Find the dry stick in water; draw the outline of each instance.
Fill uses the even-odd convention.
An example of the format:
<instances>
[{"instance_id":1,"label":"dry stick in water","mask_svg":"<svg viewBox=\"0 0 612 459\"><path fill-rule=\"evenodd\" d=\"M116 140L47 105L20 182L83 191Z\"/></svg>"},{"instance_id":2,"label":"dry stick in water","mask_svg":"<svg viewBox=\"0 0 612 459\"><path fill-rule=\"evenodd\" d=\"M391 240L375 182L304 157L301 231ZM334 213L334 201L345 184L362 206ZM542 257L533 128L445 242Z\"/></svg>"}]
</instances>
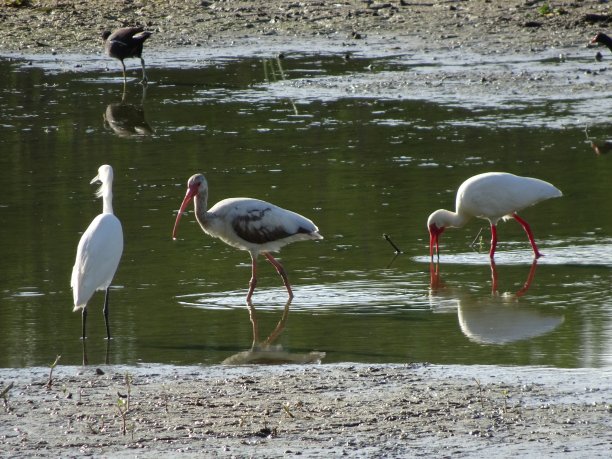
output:
<instances>
[{"instance_id":1,"label":"dry stick in water","mask_svg":"<svg viewBox=\"0 0 612 459\"><path fill-rule=\"evenodd\" d=\"M470 244L470 247L474 248L477 244L477 242L481 235L483 231L484 229L485 231L485 227L481 227L479 231L476 236Z\"/></svg>"},{"instance_id":2,"label":"dry stick in water","mask_svg":"<svg viewBox=\"0 0 612 459\"><path fill-rule=\"evenodd\" d=\"M388 234L384 233L383 236L386 241L392 246L395 251L396 255L397 254L403 253L394 242L393 242Z\"/></svg>"}]
</instances>

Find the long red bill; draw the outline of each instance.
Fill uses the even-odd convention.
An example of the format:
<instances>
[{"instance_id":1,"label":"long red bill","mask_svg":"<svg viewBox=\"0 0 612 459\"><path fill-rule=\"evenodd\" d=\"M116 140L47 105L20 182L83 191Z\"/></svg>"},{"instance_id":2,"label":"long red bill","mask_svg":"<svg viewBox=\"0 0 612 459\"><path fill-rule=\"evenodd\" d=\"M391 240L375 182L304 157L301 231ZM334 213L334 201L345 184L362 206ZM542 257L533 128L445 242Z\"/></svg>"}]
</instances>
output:
<instances>
[{"instance_id":1,"label":"long red bill","mask_svg":"<svg viewBox=\"0 0 612 459\"><path fill-rule=\"evenodd\" d=\"M193 194L189 188L181 205L176 218L173 230L172 235L173 240L176 240L176 235L178 227L179 222L185 210L190 202L193 198Z\"/></svg>"},{"instance_id":2,"label":"long red bill","mask_svg":"<svg viewBox=\"0 0 612 459\"><path fill-rule=\"evenodd\" d=\"M434 250L435 245L435 251L439 258L439 238L440 234L444 231L444 227L438 228L435 224L431 224L429 228L430 238L430 256L433 260Z\"/></svg>"}]
</instances>

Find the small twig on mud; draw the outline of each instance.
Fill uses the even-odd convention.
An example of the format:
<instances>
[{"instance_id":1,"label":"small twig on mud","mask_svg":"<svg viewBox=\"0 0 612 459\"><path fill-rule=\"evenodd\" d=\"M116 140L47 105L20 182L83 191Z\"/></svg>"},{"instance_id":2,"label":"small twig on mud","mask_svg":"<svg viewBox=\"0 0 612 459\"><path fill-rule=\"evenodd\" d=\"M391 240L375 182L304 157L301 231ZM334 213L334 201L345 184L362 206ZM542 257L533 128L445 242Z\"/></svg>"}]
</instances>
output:
<instances>
[{"instance_id":1,"label":"small twig on mud","mask_svg":"<svg viewBox=\"0 0 612 459\"><path fill-rule=\"evenodd\" d=\"M122 432L125 436L127 432L127 415L130 410L131 394L131 386L133 379L132 375L126 372L124 381L126 385L127 395L123 395L118 392L119 398L117 402L117 409L122 420ZM133 434L134 426L132 426L132 438Z\"/></svg>"},{"instance_id":2,"label":"small twig on mud","mask_svg":"<svg viewBox=\"0 0 612 459\"><path fill-rule=\"evenodd\" d=\"M11 383L0 392L0 398L2 398L6 413L10 412L10 409L8 403L8 392L13 388L14 384L12 381Z\"/></svg>"},{"instance_id":3,"label":"small twig on mud","mask_svg":"<svg viewBox=\"0 0 612 459\"><path fill-rule=\"evenodd\" d=\"M163 403L164 409L166 413L169 413L168 402L168 394L164 391L163 393L162 391L161 398Z\"/></svg>"},{"instance_id":4,"label":"small twig on mud","mask_svg":"<svg viewBox=\"0 0 612 459\"><path fill-rule=\"evenodd\" d=\"M131 384L133 380L133 376L126 372L125 377L125 381L127 388L127 404L126 411L130 411L131 393Z\"/></svg>"},{"instance_id":5,"label":"small twig on mud","mask_svg":"<svg viewBox=\"0 0 612 459\"><path fill-rule=\"evenodd\" d=\"M55 360L51 365L50 369L49 378L47 384L47 388L51 388L53 384L53 376L52 378L54 368L56 367L61 357L61 355L57 355L56 359Z\"/></svg>"},{"instance_id":6,"label":"small twig on mud","mask_svg":"<svg viewBox=\"0 0 612 459\"><path fill-rule=\"evenodd\" d=\"M283 410L287 413L286 414L292 418L295 418L295 416L293 415L289 409L289 405L286 403L285 402L282 406Z\"/></svg>"},{"instance_id":7,"label":"small twig on mud","mask_svg":"<svg viewBox=\"0 0 612 459\"><path fill-rule=\"evenodd\" d=\"M474 379L477 385L479 391L479 395L481 406L482 411L484 411L484 402L482 392L482 387L479 380L475 378Z\"/></svg>"},{"instance_id":8,"label":"small twig on mud","mask_svg":"<svg viewBox=\"0 0 612 459\"><path fill-rule=\"evenodd\" d=\"M99 434L99 432L95 427L94 423L92 422L87 422L87 425L91 433L95 435Z\"/></svg>"},{"instance_id":9,"label":"small twig on mud","mask_svg":"<svg viewBox=\"0 0 612 459\"><path fill-rule=\"evenodd\" d=\"M508 409L508 405L509 391L506 389L505 388L502 392L504 399L504 410L503 408L504 413L507 413Z\"/></svg>"},{"instance_id":10,"label":"small twig on mud","mask_svg":"<svg viewBox=\"0 0 612 459\"><path fill-rule=\"evenodd\" d=\"M123 399L119 398L117 402L117 409L122 420L122 426L121 430L123 435L126 435L127 429L126 423L127 421L127 409L126 405L127 405L126 401Z\"/></svg>"},{"instance_id":11,"label":"small twig on mud","mask_svg":"<svg viewBox=\"0 0 612 459\"><path fill-rule=\"evenodd\" d=\"M403 253L394 242L393 242L388 234L384 233L383 236L383 237L393 248L396 254L400 254Z\"/></svg>"}]
</instances>

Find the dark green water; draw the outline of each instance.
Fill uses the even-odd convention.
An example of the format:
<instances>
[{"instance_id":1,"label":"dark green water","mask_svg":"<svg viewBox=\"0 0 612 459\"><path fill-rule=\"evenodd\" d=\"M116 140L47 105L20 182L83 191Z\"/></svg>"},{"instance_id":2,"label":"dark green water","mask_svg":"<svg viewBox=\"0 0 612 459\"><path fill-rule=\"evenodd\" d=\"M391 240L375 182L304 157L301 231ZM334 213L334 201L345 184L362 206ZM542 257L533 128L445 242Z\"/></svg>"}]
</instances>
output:
<instances>
[{"instance_id":1,"label":"dark green water","mask_svg":"<svg viewBox=\"0 0 612 459\"><path fill-rule=\"evenodd\" d=\"M227 197L247 196L265 199L314 219L326 239L289 245L280 254L295 289L286 327L276 342L290 353L326 352L325 362L415 362L603 367L612 365L612 306L610 281L612 264L611 157L594 155L579 124L549 129L538 123L520 122L497 128L495 120L518 115L507 108L476 111L416 100L373 98L338 93L336 97L292 96L291 87L279 96L269 90L273 63L248 58L214 60L189 68L152 68L144 105L141 86L130 80L122 107L122 85L113 71L52 71L0 58L0 168L1 172L0 367L48 365L61 353L63 365L81 363L80 314L72 312L70 274L79 237L102 206L89 182L101 164L110 163L115 171L114 208L124 227L125 249L112 289L110 363L156 362L181 364L216 363L251 346L251 324L244 300L250 275L249 256L203 234L190 212L183 218L177 242L171 239L172 226L190 174L205 172L210 186L210 204ZM431 288L426 220L431 210L454 207L454 191L465 178L492 169L550 180L564 192L564 198L544 202L524 212L545 255L534 269L533 281L524 295L515 297L530 275L532 255L521 227L512 221L500 226L497 262L498 292L493 292L487 252L475 253L467 246L484 222L444 233L439 283ZM286 293L273 268L261 259L260 282L254 296L263 339L282 316ZM360 73L371 63L365 59L346 62L338 58L300 56L282 61L287 79ZM104 363L107 349L102 313L103 294L98 292L90 302L87 345L90 364ZM519 120L544 117L541 104L538 108L521 107ZM405 253L396 258L381 234L388 233ZM111 117L123 117L122 129L108 125ZM598 132L610 132L612 121L604 118ZM128 135L136 122L142 135ZM489 122L472 122L476 116Z\"/></svg>"}]
</instances>

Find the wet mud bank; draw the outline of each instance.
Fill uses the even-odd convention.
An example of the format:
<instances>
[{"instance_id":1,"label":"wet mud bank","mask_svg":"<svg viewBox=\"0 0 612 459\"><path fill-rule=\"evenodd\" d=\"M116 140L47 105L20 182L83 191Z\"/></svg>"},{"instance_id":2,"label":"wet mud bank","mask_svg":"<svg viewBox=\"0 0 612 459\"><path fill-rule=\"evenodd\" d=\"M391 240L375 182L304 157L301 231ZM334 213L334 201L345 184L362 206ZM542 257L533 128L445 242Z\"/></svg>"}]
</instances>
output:
<instances>
[{"instance_id":1,"label":"wet mud bank","mask_svg":"<svg viewBox=\"0 0 612 459\"><path fill-rule=\"evenodd\" d=\"M609 29L611 21L610 5L606 2L591 0L572 2L553 2L514 0L495 2L487 0L381 1L348 0L336 2L276 0L257 2L245 0L169 0L150 2L141 0L121 1L91 0L86 2L70 0L16 0L3 2L0 10L3 32L0 42L0 49L32 53L96 53L101 51L100 33L104 30L127 26L139 25L154 33L146 46L150 49L172 48L223 47L248 39L270 38L285 41L296 39L306 46L311 37L343 40L347 45L384 38L389 46L400 46L405 42L416 42L426 48L469 48L494 53L552 47L583 46L596 31Z\"/></svg>"},{"instance_id":2,"label":"wet mud bank","mask_svg":"<svg viewBox=\"0 0 612 459\"><path fill-rule=\"evenodd\" d=\"M179 367L155 365L132 367L56 367L49 385L49 368L0 370L0 391L5 390L0 421L0 443L4 457L66 456L91 455L157 457L161 454L200 457L204 453L210 457L271 457L301 455L308 457L349 456L353 457L464 456L496 457L523 456L606 457L612 447L610 395L612 391L610 371L480 366L393 365L361 365L344 364L307 366Z\"/></svg>"}]
</instances>

